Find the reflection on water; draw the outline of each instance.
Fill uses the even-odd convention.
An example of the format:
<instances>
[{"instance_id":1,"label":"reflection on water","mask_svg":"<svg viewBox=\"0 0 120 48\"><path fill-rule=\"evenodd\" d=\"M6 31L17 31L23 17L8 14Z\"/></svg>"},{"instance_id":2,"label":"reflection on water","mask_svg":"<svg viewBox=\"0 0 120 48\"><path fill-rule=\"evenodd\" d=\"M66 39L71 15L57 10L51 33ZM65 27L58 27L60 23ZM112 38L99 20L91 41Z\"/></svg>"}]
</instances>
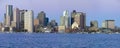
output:
<instances>
[{"instance_id":1,"label":"reflection on water","mask_svg":"<svg viewBox=\"0 0 120 48\"><path fill-rule=\"evenodd\" d=\"M33 33L0 33L0 48L119 48L120 46L120 35L118 34L49 34Z\"/></svg>"}]
</instances>

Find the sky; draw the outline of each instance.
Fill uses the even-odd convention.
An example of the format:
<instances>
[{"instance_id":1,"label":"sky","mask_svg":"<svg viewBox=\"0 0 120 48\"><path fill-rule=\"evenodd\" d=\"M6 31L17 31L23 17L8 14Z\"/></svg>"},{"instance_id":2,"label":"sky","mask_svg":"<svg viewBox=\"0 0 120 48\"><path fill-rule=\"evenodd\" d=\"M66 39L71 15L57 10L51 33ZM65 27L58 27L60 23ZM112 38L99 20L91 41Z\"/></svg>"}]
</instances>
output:
<instances>
[{"instance_id":1,"label":"sky","mask_svg":"<svg viewBox=\"0 0 120 48\"><path fill-rule=\"evenodd\" d=\"M99 27L101 27L103 21L106 20L110 20L108 19L113 20L115 20L115 25L120 27L120 0L0 0L0 21L2 22L4 19L4 13L6 12L6 8L4 7L8 4L9 5L13 5L15 9L17 6L17 8L22 9L33 10L34 12L34 18L36 18L36 16L37 16L39 12L43 11L45 12L47 17L49 17L50 20L55 19L59 24L60 20L60 16L64 15L63 14L63 11L66 10L70 11L69 12L69 17L70 15L70 13L74 10L76 10L78 12L82 12L86 13L86 25L89 26L90 26L90 21L93 20L97 20L99 24Z\"/></svg>"}]
</instances>

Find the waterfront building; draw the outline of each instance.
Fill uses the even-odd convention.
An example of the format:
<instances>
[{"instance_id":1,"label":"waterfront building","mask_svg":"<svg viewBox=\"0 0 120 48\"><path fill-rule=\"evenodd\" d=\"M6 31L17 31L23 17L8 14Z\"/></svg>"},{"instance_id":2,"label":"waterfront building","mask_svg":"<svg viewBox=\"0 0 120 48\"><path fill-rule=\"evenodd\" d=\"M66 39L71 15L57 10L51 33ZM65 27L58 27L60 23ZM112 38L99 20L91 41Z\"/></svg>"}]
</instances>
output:
<instances>
[{"instance_id":1,"label":"waterfront building","mask_svg":"<svg viewBox=\"0 0 120 48\"><path fill-rule=\"evenodd\" d=\"M57 22L54 20L50 20L52 21L48 23L48 27L49 26L52 28L54 28L58 26Z\"/></svg>"},{"instance_id":2,"label":"waterfront building","mask_svg":"<svg viewBox=\"0 0 120 48\"><path fill-rule=\"evenodd\" d=\"M67 29L70 25L70 18L67 10L66 9L63 13L63 17L62 15L60 21L60 26L65 26Z\"/></svg>"},{"instance_id":3,"label":"waterfront building","mask_svg":"<svg viewBox=\"0 0 120 48\"><path fill-rule=\"evenodd\" d=\"M34 20L34 15L32 10L30 10L24 13L24 29L28 31L29 32L33 32Z\"/></svg>"},{"instance_id":4,"label":"waterfront building","mask_svg":"<svg viewBox=\"0 0 120 48\"><path fill-rule=\"evenodd\" d=\"M41 24L43 26L47 26L47 25L49 21L50 20L46 17L46 13L43 11L42 11L38 14L37 19L39 19L39 24Z\"/></svg>"},{"instance_id":5,"label":"waterfront building","mask_svg":"<svg viewBox=\"0 0 120 48\"><path fill-rule=\"evenodd\" d=\"M96 27L90 27L89 30L89 32L98 32L100 30Z\"/></svg>"},{"instance_id":6,"label":"waterfront building","mask_svg":"<svg viewBox=\"0 0 120 48\"><path fill-rule=\"evenodd\" d=\"M9 26L11 25L11 21L13 21L13 6L11 5L6 5L6 24L4 25Z\"/></svg>"},{"instance_id":7,"label":"waterfront building","mask_svg":"<svg viewBox=\"0 0 120 48\"><path fill-rule=\"evenodd\" d=\"M9 32L17 32L15 30L17 29L14 27L9 27Z\"/></svg>"},{"instance_id":8,"label":"waterfront building","mask_svg":"<svg viewBox=\"0 0 120 48\"><path fill-rule=\"evenodd\" d=\"M66 28L65 26L58 26L58 32L60 33L64 33Z\"/></svg>"},{"instance_id":9,"label":"waterfront building","mask_svg":"<svg viewBox=\"0 0 120 48\"><path fill-rule=\"evenodd\" d=\"M39 20L38 19L34 19L34 31L37 32L39 27Z\"/></svg>"},{"instance_id":10,"label":"waterfront building","mask_svg":"<svg viewBox=\"0 0 120 48\"><path fill-rule=\"evenodd\" d=\"M104 20L102 23L102 28L108 28L106 26L106 22Z\"/></svg>"},{"instance_id":11,"label":"waterfront building","mask_svg":"<svg viewBox=\"0 0 120 48\"><path fill-rule=\"evenodd\" d=\"M34 26L38 26L39 24L39 20L38 19L34 19Z\"/></svg>"},{"instance_id":12,"label":"waterfront building","mask_svg":"<svg viewBox=\"0 0 120 48\"><path fill-rule=\"evenodd\" d=\"M81 12L77 12L76 16L75 14L74 22L76 22L77 23L80 30L84 30L86 25L86 17L85 13ZM73 25L72 27L74 27Z\"/></svg>"},{"instance_id":13,"label":"waterfront building","mask_svg":"<svg viewBox=\"0 0 120 48\"><path fill-rule=\"evenodd\" d=\"M76 22L75 21L72 25L72 29L79 28L79 24Z\"/></svg>"},{"instance_id":14,"label":"waterfront building","mask_svg":"<svg viewBox=\"0 0 120 48\"><path fill-rule=\"evenodd\" d=\"M17 30L20 29L20 10L18 8L14 8L13 17L13 22L17 25L14 26Z\"/></svg>"},{"instance_id":15,"label":"waterfront building","mask_svg":"<svg viewBox=\"0 0 120 48\"><path fill-rule=\"evenodd\" d=\"M6 16L6 22L5 26L8 27L11 25L10 16Z\"/></svg>"},{"instance_id":16,"label":"waterfront building","mask_svg":"<svg viewBox=\"0 0 120 48\"><path fill-rule=\"evenodd\" d=\"M42 32L47 33L51 33L52 32L50 28L45 27L45 28L42 29Z\"/></svg>"},{"instance_id":17,"label":"waterfront building","mask_svg":"<svg viewBox=\"0 0 120 48\"><path fill-rule=\"evenodd\" d=\"M74 19L76 14L77 14L76 10L73 10L73 12L71 12L71 26L74 22Z\"/></svg>"},{"instance_id":18,"label":"waterfront building","mask_svg":"<svg viewBox=\"0 0 120 48\"><path fill-rule=\"evenodd\" d=\"M12 21L11 24L10 28L11 27L13 27L17 29L16 26L17 26L16 22Z\"/></svg>"},{"instance_id":19,"label":"waterfront building","mask_svg":"<svg viewBox=\"0 0 120 48\"><path fill-rule=\"evenodd\" d=\"M94 21L91 21L90 24L89 32L97 32L99 30L98 27L98 23L95 19Z\"/></svg>"},{"instance_id":20,"label":"waterfront building","mask_svg":"<svg viewBox=\"0 0 120 48\"><path fill-rule=\"evenodd\" d=\"M94 27L98 28L98 22L95 20L90 22L90 27Z\"/></svg>"},{"instance_id":21,"label":"waterfront building","mask_svg":"<svg viewBox=\"0 0 120 48\"><path fill-rule=\"evenodd\" d=\"M2 32L8 32L9 31L9 27L2 27Z\"/></svg>"},{"instance_id":22,"label":"waterfront building","mask_svg":"<svg viewBox=\"0 0 120 48\"><path fill-rule=\"evenodd\" d=\"M115 25L114 22L116 21L112 20L105 20L102 24L102 28L113 29L115 29Z\"/></svg>"},{"instance_id":23,"label":"waterfront building","mask_svg":"<svg viewBox=\"0 0 120 48\"><path fill-rule=\"evenodd\" d=\"M27 10L20 10L20 22L24 21L24 15L26 11L27 13Z\"/></svg>"},{"instance_id":24,"label":"waterfront building","mask_svg":"<svg viewBox=\"0 0 120 48\"><path fill-rule=\"evenodd\" d=\"M51 20L51 22L49 22L47 27L51 29L52 32L57 32L58 30L58 25L56 21L55 20Z\"/></svg>"},{"instance_id":25,"label":"waterfront building","mask_svg":"<svg viewBox=\"0 0 120 48\"><path fill-rule=\"evenodd\" d=\"M47 26L49 22L49 18L47 16L45 19L45 26Z\"/></svg>"},{"instance_id":26,"label":"waterfront building","mask_svg":"<svg viewBox=\"0 0 120 48\"><path fill-rule=\"evenodd\" d=\"M20 31L24 31L24 15L26 11L27 13L27 10L20 10Z\"/></svg>"}]
</instances>

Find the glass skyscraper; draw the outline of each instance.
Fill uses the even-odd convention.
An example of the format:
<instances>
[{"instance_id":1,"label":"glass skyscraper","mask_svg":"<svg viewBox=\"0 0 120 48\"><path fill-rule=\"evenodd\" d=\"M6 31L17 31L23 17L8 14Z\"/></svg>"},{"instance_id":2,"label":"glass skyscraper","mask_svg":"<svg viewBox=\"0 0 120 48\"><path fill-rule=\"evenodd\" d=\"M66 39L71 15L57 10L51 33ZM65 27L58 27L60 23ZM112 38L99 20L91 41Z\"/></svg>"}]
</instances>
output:
<instances>
[{"instance_id":1,"label":"glass skyscraper","mask_svg":"<svg viewBox=\"0 0 120 48\"><path fill-rule=\"evenodd\" d=\"M13 6L11 5L6 5L6 26L10 26L12 21L13 21Z\"/></svg>"}]
</instances>

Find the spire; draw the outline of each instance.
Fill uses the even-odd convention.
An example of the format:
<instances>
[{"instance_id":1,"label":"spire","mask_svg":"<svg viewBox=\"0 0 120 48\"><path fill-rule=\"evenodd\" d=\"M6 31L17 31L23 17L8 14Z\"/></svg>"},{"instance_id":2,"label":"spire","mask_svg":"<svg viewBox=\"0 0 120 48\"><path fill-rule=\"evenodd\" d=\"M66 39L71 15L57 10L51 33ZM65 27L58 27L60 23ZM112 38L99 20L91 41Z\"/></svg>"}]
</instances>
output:
<instances>
[{"instance_id":1,"label":"spire","mask_svg":"<svg viewBox=\"0 0 120 48\"><path fill-rule=\"evenodd\" d=\"M68 16L68 10L66 10L63 12L63 16Z\"/></svg>"}]
</instances>

